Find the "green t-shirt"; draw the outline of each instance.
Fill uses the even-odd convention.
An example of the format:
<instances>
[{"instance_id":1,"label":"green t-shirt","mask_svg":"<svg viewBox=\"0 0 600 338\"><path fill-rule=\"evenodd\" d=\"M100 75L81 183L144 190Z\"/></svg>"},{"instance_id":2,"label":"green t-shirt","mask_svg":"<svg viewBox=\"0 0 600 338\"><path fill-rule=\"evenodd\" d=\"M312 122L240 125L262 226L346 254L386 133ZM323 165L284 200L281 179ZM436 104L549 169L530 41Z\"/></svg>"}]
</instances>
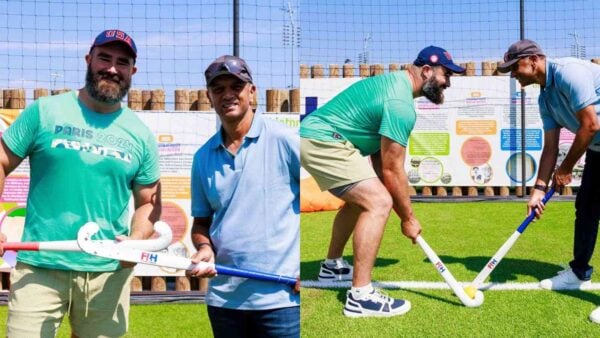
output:
<instances>
[{"instance_id":1,"label":"green t-shirt","mask_svg":"<svg viewBox=\"0 0 600 338\"><path fill-rule=\"evenodd\" d=\"M411 83L405 71L390 73L364 79L355 83L337 95L321 107L304 118L301 124L300 131L301 137L324 141L339 142L345 140L349 141L364 155L370 155L380 150L381 144L381 135L385 136L406 147L411 132L415 124L416 116Z\"/></svg>"},{"instance_id":2,"label":"green t-shirt","mask_svg":"<svg viewBox=\"0 0 600 338\"><path fill-rule=\"evenodd\" d=\"M30 183L25 224L22 241L33 241L76 240L79 227L90 221L96 222L101 229L94 239L113 239L118 235L128 234L130 216L128 208L134 182L144 185L156 182L159 178L158 148L154 135L128 107L109 114L101 114L87 109L78 99L74 91L59 95L41 98L26 108L1 137L13 153L22 158L29 156L30 168ZM21 251L18 255L18 261L40 267L65 270L84 271L112 271L118 269L118 261L93 256L82 252Z\"/></svg>"}]
</instances>

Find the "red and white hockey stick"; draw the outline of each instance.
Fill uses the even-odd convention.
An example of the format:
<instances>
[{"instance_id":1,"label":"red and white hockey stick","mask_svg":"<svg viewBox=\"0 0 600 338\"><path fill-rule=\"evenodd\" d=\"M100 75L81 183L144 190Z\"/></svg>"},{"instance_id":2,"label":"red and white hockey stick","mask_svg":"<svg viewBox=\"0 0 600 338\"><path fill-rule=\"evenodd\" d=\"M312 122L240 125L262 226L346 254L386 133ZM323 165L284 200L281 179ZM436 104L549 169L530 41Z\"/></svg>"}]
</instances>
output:
<instances>
[{"instance_id":1,"label":"red and white hockey stick","mask_svg":"<svg viewBox=\"0 0 600 338\"><path fill-rule=\"evenodd\" d=\"M158 237L146 240L127 240L118 242L113 240L94 240L96 245L108 248L112 248L127 247L141 249L149 251L157 251L162 250L169 246L172 240L172 232L170 227L166 222L159 221L154 224L154 229ZM4 251L20 251L24 250L31 251L83 251L76 240L69 240L65 241L24 242L6 242L1 244ZM92 223L98 228L97 224L90 222L85 225Z\"/></svg>"}]
</instances>

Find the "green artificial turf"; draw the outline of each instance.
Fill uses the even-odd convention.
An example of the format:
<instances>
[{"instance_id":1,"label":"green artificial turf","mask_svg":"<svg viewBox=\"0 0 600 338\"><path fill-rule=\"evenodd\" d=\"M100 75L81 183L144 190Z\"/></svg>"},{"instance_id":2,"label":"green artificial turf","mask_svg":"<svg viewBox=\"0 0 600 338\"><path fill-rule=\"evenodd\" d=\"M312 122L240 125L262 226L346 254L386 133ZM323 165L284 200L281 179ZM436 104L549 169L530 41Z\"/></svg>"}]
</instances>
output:
<instances>
[{"instance_id":1,"label":"green artificial turf","mask_svg":"<svg viewBox=\"0 0 600 338\"><path fill-rule=\"evenodd\" d=\"M600 325L590 323L587 317L596 306L600 306L600 291L485 291L485 301L480 308L466 308L450 290L408 289L384 290L392 296L411 300L412 310L403 316L388 318L369 318L347 319L342 314L346 289L318 289L302 288L302 337L568 337L600 337ZM524 202L414 203L414 210L423 227L423 236L459 281L471 281L495 252L516 229L525 217L526 210ZM550 202L547 207L543 219L531 224L491 275L491 281L500 282L532 283L553 275L561 268L559 263L567 263L571 258L574 202ZM205 305L196 304L162 304L158 305L133 305L130 314L130 328L126 337L212 337ZM386 229L373 275L375 281L419 281L444 282L420 248L401 235L398 218L392 215ZM302 213L301 222L301 272L303 280L316 280L319 265L327 250L334 212ZM69 337L69 325L65 321L57 337ZM346 248L345 257L352 261L351 245ZM7 307L0 307L0 318L6 318ZM591 265L600 266L596 254ZM0 325L0 336L4 336L5 325ZM592 281L597 282L600 277L596 274Z\"/></svg>"},{"instance_id":2,"label":"green artificial turf","mask_svg":"<svg viewBox=\"0 0 600 338\"><path fill-rule=\"evenodd\" d=\"M600 306L600 291L570 291L566 292L534 291L485 291L485 303L480 308L467 308L448 290L408 289L384 290L392 296L411 300L412 310L403 316L388 318L370 318L348 319L342 313L346 289L316 289L302 288L302 337L577 337L600 337L600 325L588 322L588 315L596 306ZM519 202L413 203L415 212L423 228L422 236L437 253L458 281L472 281L490 258L523 221L526 215L526 203ZM559 263L568 263L571 258L574 209L573 201L560 202L550 201L542 219L531 224L492 273L490 280L496 282L532 283L553 275L562 268ZM373 273L373 281L419 281L444 282L427 258L422 250L401 234L398 217L392 214L388 223ZM326 255L334 212L304 213L301 219L301 280L316 280L320 261ZM345 258L352 262L352 248L349 242L345 252ZM593 258L592 265L598 266L598 258Z\"/></svg>"}]
</instances>

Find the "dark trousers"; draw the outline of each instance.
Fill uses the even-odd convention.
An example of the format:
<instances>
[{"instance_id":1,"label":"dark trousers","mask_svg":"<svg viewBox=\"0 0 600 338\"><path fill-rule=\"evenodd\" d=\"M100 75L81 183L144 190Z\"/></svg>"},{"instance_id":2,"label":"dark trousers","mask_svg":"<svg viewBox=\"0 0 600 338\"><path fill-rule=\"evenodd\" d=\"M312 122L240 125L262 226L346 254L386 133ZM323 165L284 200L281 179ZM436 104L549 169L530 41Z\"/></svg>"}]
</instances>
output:
<instances>
[{"instance_id":1,"label":"dark trousers","mask_svg":"<svg viewBox=\"0 0 600 338\"><path fill-rule=\"evenodd\" d=\"M593 254L596 242L600 217L600 152L588 150L586 153L586 157L581 184L576 199L575 206L576 210L575 217L574 254L574 258L570 265L576 275L582 280L590 280L593 269L589 264Z\"/></svg>"},{"instance_id":2,"label":"dark trousers","mask_svg":"<svg viewBox=\"0 0 600 338\"><path fill-rule=\"evenodd\" d=\"M296 338L300 338L300 306L295 306L291 307L267 310L239 310L208 306L207 309L213 332L214 338L232 338L251 337Z\"/></svg>"}]
</instances>

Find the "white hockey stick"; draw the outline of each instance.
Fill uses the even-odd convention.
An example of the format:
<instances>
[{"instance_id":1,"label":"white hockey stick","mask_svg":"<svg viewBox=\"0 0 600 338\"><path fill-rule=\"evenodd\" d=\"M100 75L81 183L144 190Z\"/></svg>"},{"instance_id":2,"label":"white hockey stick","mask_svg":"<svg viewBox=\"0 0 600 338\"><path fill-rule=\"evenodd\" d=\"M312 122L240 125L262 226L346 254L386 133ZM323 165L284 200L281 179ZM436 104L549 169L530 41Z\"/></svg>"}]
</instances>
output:
<instances>
[{"instance_id":1,"label":"white hockey stick","mask_svg":"<svg viewBox=\"0 0 600 338\"><path fill-rule=\"evenodd\" d=\"M127 240L118 242L114 240L94 240L96 245L108 248L112 248L127 247L141 249L151 251L157 251L162 250L169 246L172 240L172 232L170 227L166 222L159 221L154 224L154 231L158 233L158 237L146 240ZM0 244L4 250L21 251L82 251L77 240L69 240L65 241L54 241L32 242L9 242ZM90 222L85 225L92 223L98 228L97 224Z\"/></svg>"},{"instance_id":2,"label":"white hockey stick","mask_svg":"<svg viewBox=\"0 0 600 338\"><path fill-rule=\"evenodd\" d=\"M481 306L484 300L484 296L482 292L477 289L474 295L474 299L470 297L456 280L441 260L433 250L426 242L420 234L416 239L416 241L421 247L434 266L455 294L466 307L477 307Z\"/></svg>"},{"instance_id":3,"label":"white hockey stick","mask_svg":"<svg viewBox=\"0 0 600 338\"><path fill-rule=\"evenodd\" d=\"M203 262L196 264L193 263L190 258L172 255L160 252L151 252L136 248L116 245L110 246L105 246L90 238L99 230L97 224L91 222L86 224L79 230L77 241L82 250L92 255L124 261L185 270L192 270L192 269L211 265L216 269L218 274L282 283L293 287L298 282L296 278L260 272L227 267Z\"/></svg>"},{"instance_id":4,"label":"white hockey stick","mask_svg":"<svg viewBox=\"0 0 600 338\"><path fill-rule=\"evenodd\" d=\"M535 210L532 210L530 213L514 232L492 257L476 277L471 284L472 287L477 288L481 288L482 284L497 266L527 227L533 220L535 217ZM552 187L546 194L542 200L545 205L550 200L556 190Z\"/></svg>"}]
</instances>

